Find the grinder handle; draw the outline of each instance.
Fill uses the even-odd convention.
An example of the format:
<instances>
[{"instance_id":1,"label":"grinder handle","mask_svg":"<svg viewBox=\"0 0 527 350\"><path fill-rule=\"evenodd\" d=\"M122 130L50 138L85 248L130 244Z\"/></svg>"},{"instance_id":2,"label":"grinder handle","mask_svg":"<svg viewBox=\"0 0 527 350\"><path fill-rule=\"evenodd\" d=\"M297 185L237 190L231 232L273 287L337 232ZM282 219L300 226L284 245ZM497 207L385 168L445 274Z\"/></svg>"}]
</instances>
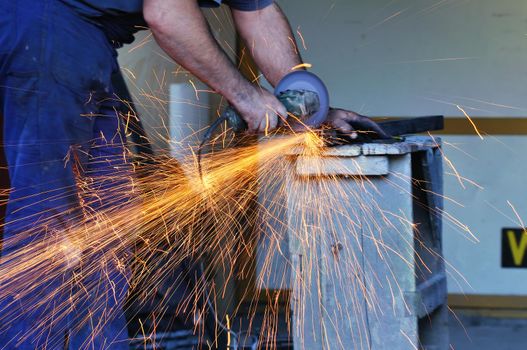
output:
<instances>
[{"instance_id":1,"label":"grinder handle","mask_svg":"<svg viewBox=\"0 0 527 350\"><path fill-rule=\"evenodd\" d=\"M294 117L295 121L293 123L299 122L303 123L304 117L312 115L319 112L320 106L320 102L318 94L316 92L305 90L286 90L279 93L276 97L285 107L289 115ZM232 106L228 106L219 119L226 120L230 128L236 133L245 131L248 127L246 122ZM282 120L278 120L280 125Z\"/></svg>"}]
</instances>

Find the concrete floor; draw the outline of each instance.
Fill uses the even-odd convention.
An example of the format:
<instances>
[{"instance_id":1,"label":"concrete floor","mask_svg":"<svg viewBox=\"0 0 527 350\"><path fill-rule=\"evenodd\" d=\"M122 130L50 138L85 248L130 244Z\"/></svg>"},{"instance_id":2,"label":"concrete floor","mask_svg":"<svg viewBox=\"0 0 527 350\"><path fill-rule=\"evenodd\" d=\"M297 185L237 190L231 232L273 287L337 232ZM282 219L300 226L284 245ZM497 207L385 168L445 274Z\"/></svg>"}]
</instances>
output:
<instances>
[{"instance_id":1,"label":"concrete floor","mask_svg":"<svg viewBox=\"0 0 527 350\"><path fill-rule=\"evenodd\" d=\"M504 318L491 317L463 310L455 310L456 316L450 315L449 325L451 346L453 350L514 350L527 349L527 319L510 317Z\"/></svg>"}]
</instances>

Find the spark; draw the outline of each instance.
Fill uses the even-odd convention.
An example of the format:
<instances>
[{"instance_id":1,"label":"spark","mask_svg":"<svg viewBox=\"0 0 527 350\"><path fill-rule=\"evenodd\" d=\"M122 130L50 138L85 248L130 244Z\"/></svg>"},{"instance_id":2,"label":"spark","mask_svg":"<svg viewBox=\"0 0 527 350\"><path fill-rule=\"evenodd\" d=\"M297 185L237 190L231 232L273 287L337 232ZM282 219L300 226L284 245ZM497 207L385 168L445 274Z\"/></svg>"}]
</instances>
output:
<instances>
[{"instance_id":1,"label":"spark","mask_svg":"<svg viewBox=\"0 0 527 350\"><path fill-rule=\"evenodd\" d=\"M336 2L332 2L325 14L322 18L322 22L323 21L328 17L335 6L336 4Z\"/></svg>"},{"instance_id":2,"label":"spark","mask_svg":"<svg viewBox=\"0 0 527 350\"><path fill-rule=\"evenodd\" d=\"M121 66L121 70L128 74L130 76L135 80L136 78L135 73L134 75L133 71L128 68L124 67Z\"/></svg>"},{"instance_id":3,"label":"spark","mask_svg":"<svg viewBox=\"0 0 527 350\"><path fill-rule=\"evenodd\" d=\"M189 82L193 88L195 93L196 100L200 101L199 100L199 97L198 90L196 86L193 81L189 79Z\"/></svg>"},{"instance_id":4,"label":"spark","mask_svg":"<svg viewBox=\"0 0 527 350\"><path fill-rule=\"evenodd\" d=\"M446 145L447 145L462 153L466 156L474 160L476 160L478 159L466 151L462 148L450 142L444 141L443 139L443 144Z\"/></svg>"},{"instance_id":5,"label":"spark","mask_svg":"<svg viewBox=\"0 0 527 350\"><path fill-rule=\"evenodd\" d=\"M301 41L302 45L305 51L306 49L307 51L307 46L306 46L304 38L300 30L300 27L298 27L296 32L297 32L298 35Z\"/></svg>"},{"instance_id":6,"label":"spark","mask_svg":"<svg viewBox=\"0 0 527 350\"><path fill-rule=\"evenodd\" d=\"M463 108L462 108L458 105L455 106L463 113L470 123L481 140L483 140L483 136L480 133L476 125L470 117Z\"/></svg>"},{"instance_id":7,"label":"spark","mask_svg":"<svg viewBox=\"0 0 527 350\"><path fill-rule=\"evenodd\" d=\"M308 63L303 63L299 64L291 68L291 72L292 71L302 68L311 68L312 66L312 64Z\"/></svg>"},{"instance_id":8,"label":"spark","mask_svg":"<svg viewBox=\"0 0 527 350\"><path fill-rule=\"evenodd\" d=\"M425 99L431 101L448 105L452 106L456 106L459 104L451 102L439 99L423 96L421 97ZM463 105L464 109L468 109L472 110L485 112L492 113L492 111L484 109L474 107Z\"/></svg>"},{"instance_id":9,"label":"spark","mask_svg":"<svg viewBox=\"0 0 527 350\"><path fill-rule=\"evenodd\" d=\"M513 218L505 213L501 210L491 203L489 201L485 200L485 204L487 205L497 212L505 218L512 222L512 223L517 224L517 221Z\"/></svg>"},{"instance_id":10,"label":"spark","mask_svg":"<svg viewBox=\"0 0 527 350\"><path fill-rule=\"evenodd\" d=\"M412 347L413 349L418 350L418 349L417 345L413 343L410 337L401 329L400 331L402 335L406 338Z\"/></svg>"},{"instance_id":11,"label":"spark","mask_svg":"<svg viewBox=\"0 0 527 350\"><path fill-rule=\"evenodd\" d=\"M135 45L131 47L128 51L130 53L142 47L148 43L152 41L153 34L151 32L147 35Z\"/></svg>"},{"instance_id":12,"label":"spark","mask_svg":"<svg viewBox=\"0 0 527 350\"><path fill-rule=\"evenodd\" d=\"M226 318L226 323L228 331L227 334L227 348L229 348L231 344L231 331L230 333L231 328L229 315L227 313Z\"/></svg>"},{"instance_id":13,"label":"spark","mask_svg":"<svg viewBox=\"0 0 527 350\"><path fill-rule=\"evenodd\" d=\"M464 179L459 173L453 162L446 156L444 152L439 146L433 135L429 132L428 133L428 134L437 145L440 152L442 156L442 158L452 170L454 173L460 185L463 189L466 189L463 180Z\"/></svg>"},{"instance_id":14,"label":"spark","mask_svg":"<svg viewBox=\"0 0 527 350\"><path fill-rule=\"evenodd\" d=\"M508 199L507 202L507 203L510 207L514 213L516 217L517 218L520 225L520 227L524 229L524 233L526 233L526 227L521 217L513 205Z\"/></svg>"},{"instance_id":15,"label":"spark","mask_svg":"<svg viewBox=\"0 0 527 350\"><path fill-rule=\"evenodd\" d=\"M265 118L265 126L264 135L267 136L269 135L269 128L270 120L269 115L270 114L266 113Z\"/></svg>"},{"instance_id":16,"label":"spark","mask_svg":"<svg viewBox=\"0 0 527 350\"><path fill-rule=\"evenodd\" d=\"M498 103L489 101L486 101L481 99L471 98L467 97L459 96L459 98L464 99L470 101L477 102L497 107L506 109L510 109L522 111L523 111L527 110L524 108L508 105Z\"/></svg>"},{"instance_id":17,"label":"spark","mask_svg":"<svg viewBox=\"0 0 527 350\"><path fill-rule=\"evenodd\" d=\"M459 174L448 172L443 173L446 175L453 176L460 178L464 181L467 182L477 188L481 190L484 190L484 187L479 184L473 180L470 179L459 175Z\"/></svg>"},{"instance_id":18,"label":"spark","mask_svg":"<svg viewBox=\"0 0 527 350\"><path fill-rule=\"evenodd\" d=\"M296 42L294 38L288 37L288 39L290 42L292 46L295 51L295 54L298 54L298 50Z\"/></svg>"},{"instance_id":19,"label":"spark","mask_svg":"<svg viewBox=\"0 0 527 350\"><path fill-rule=\"evenodd\" d=\"M407 60L403 61L391 62L385 63L388 64L398 64L415 63L419 63L440 62L451 61L470 60L477 59L480 57L447 57L443 58L426 59L414 60Z\"/></svg>"},{"instance_id":20,"label":"spark","mask_svg":"<svg viewBox=\"0 0 527 350\"><path fill-rule=\"evenodd\" d=\"M264 323L258 331L260 336L270 342L269 348L275 348L278 329L279 295L266 295L265 283L272 277L274 254L282 255L290 269L295 287L291 296L282 297L291 305L293 324L289 325L288 332L297 332L310 323L326 330L357 325L357 343L368 339L369 318L361 310L366 307L377 316L389 311L380 309L376 289L378 285L388 285L392 299L404 292L397 282L395 272L387 264L385 275L372 270L362 256L364 243L371 245L381 265L397 258L405 266L413 265L406 253L414 251L414 240L403 234L419 229L406 213L395 210L391 213L376 201L383 196L375 182L365 176L356 175L344 180L338 176L325 175L318 161L310 164L315 170L310 179L299 179L292 161L295 157L315 158L331 154L325 147L325 142L317 132L277 134L269 129L256 145L249 137L233 138L225 129L210 142L211 151L203 157L203 179L198 176L194 153L178 162L165 155L144 158L156 165L149 168L137 167L136 176L131 177L123 167L116 167L113 174L96 177L88 171L68 193L78 193L81 199L82 211L59 225L60 213L42 212L35 215L46 217L20 235L5 241L5 245L14 246L30 237L34 243L5 257L0 268L0 301L8 301L10 295L17 295L20 303L51 309L27 335L43 333L51 326L63 321L96 290L105 290L94 295L94 311L77 313L79 325L93 323L94 338L119 310L108 308L107 303L120 300L120 283L135 289L148 285L148 289L139 291L139 302L152 301L163 281L184 261L207 261L203 279L198 277L186 298L177 305L177 311L196 319L195 332L203 335L202 322L210 311L199 303L206 293L211 295L213 304L227 295L227 285L218 287L212 282L215 271L222 271L227 281L253 274L257 242L260 237L268 237L271 246L262 253L261 274L253 277L254 286L242 292L251 303L250 319L252 324L258 302L266 296L268 300L263 309ZM174 310L167 310L171 289L153 310L156 319L152 326L141 320L138 337L146 344L157 346L156 330L158 317ZM384 183L411 198L411 187L424 185L409 176L394 174L394 178L386 178ZM143 96L158 109L169 101L150 91L142 91ZM434 215L444 214L445 221L470 233L467 226L437 208L429 208ZM221 316L229 329L234 327L241 305L234 306L234 312ZM108 207L98 208L107 202L104 183L115 183L117 188ZM342 290L331 315L323 299ZM1 322L7 328L18 316L9 313L9 305L1 314ZM325 316L321 319L308 319L306 307L318 307ZM294 242L295 254L283 250L280 243L285 236ZM336 242L328 255L321 251L321 242ZM61 285L48 293L44 286L58 279L63 279ZM78 164L77 150L72 150L67 161ZM133 279L126 271L132 258L135 263ZM276 277L284 289L289 281L286 275ZM327 271L334 271L323 277L311 272L321 268ZM34 292L43 290L47 293L44 298L35 301ZM78 265L83 267L70 278L67 272ZM216 329L210 344L216 344L221 329ZM68 299L56 305L52 303L65 293ZM171 288L181 285L183 277L177 277ZM49 346L63 339L49 339ZM424 264L425 259L418 255L416 259ZM103 158L95 160L104 163L110 160ZM430 271L425 264L421 271ZM105 315L98 320L98 311ZM193 137L199 138L199 129ZM349 202L357 204L350 209ZM137 247L131 254L130 247Z\"/></svg>"},{"instance_id":21,"label":"spark","mask_svg":"<svg viewBox=\"0 0 527 350\"><path fill-rule=\"evenodd\" d=\"M466 337L472 342L471 336L470 335L460 319L455 312L451 307L447 305L448 310L454 317L460 326L462 327ZM450 348L453 350L455 350L452 345L453 344L450 344ZM467 296L465 295L464 295L465 297Z\"/></svg>"},{"instance_id":22,"label":"spark","mask_svg":"<svg viewBox=\"0 0 527 350\"><path fill-rule=\"evenodd\" d=\"M387 17L381 21L373 25L366 30L369 31L397 17L404 13L407 9L403 9L403 10L398 11Z\"/></svg>"}]
</instances>

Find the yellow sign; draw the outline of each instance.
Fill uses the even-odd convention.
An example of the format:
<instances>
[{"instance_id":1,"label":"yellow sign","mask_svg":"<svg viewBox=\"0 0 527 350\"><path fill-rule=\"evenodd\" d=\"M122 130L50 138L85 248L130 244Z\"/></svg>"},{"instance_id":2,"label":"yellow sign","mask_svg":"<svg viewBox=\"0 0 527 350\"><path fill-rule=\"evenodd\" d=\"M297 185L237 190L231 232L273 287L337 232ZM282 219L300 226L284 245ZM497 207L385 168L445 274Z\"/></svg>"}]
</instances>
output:
<instances>
[{"instance_id":1,"label":"yellow sign","mask_svg":"<svg viewBox=\"0 0 527 350\"><path fill-rule=\"evenodd\" d=\"M527 267L527 262L525 258L527 249L527 233L526 229L516 228L504 228L502 231L502 267Z\"/></svg>"}]
</instances>

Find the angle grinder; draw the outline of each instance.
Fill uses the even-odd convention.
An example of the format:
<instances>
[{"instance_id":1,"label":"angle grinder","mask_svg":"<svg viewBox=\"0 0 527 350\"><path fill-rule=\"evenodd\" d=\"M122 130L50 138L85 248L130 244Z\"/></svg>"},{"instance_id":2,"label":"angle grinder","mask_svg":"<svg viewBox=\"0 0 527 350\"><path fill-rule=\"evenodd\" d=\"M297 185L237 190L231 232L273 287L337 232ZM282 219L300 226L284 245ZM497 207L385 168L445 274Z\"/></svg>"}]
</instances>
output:
<instances>
[{"instance_id":1,"label":"angle grinder","mask_svg":"<svg viewBox=\"0 0 527 350\"><path fill-rule=\"evenodd\" d=\"M274 89L274 93L280 102L285 106L289 116L286 122L282 123L280 129L287 131L291 131L294 125L295 130L310 129L315 129L321 126L326 120L329 110L329 94L327 88L319 77L312 73L307 71L300 70L291 72L283 77ZM235 133L242 133L248 129L247 123L237 112L233 107L228 106L219 118L214 121L204 134L202 141L197 151L199 176L202 177L201 162L201 156L204 145L210 140L214 132L221 124L226 122L229 128Z\"/></svg>"},{"instance_id":2,"label":"angle grinder","mask_svg":"<svg viewBox=\"0 0 527 350\"><path fill-rule=\"evenodd\" d=\"M329 96L327 88L321 80L314 74L307 71L293 71L282 78L275 88L274 93L280 102L285 106L289 116L292 120L285 122L290 125L296 125L296 129L314 129L319 127L325 122L329 109ZM224 116L230 128L235 132L241 132L247 130L247 124L232 107L228 107L224 112Z\"/></svg>"}]
</instances>

